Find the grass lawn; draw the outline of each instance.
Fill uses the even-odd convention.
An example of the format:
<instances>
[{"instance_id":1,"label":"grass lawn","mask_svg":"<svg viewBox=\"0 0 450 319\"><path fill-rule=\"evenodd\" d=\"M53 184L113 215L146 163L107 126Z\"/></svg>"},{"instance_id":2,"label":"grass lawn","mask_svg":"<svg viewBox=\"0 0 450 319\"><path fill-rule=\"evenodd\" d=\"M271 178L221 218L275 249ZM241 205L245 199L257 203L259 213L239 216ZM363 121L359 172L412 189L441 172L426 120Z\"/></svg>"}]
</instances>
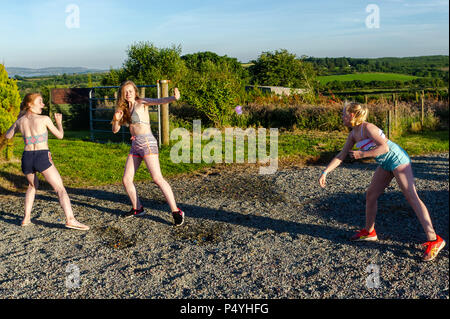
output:
<instances>
[{"instance_id":1,"label":"grass lawn","mask_svg":"<svg viewBox=\"0 0 450 319\"><path fill-rule=\"evenodd\" d=\"M410 133L391 139L398 144L407 151L409 155L418 155L434 153L449 152L449 131L428 131L430 132L416 133Z\"/></svg>"},{"instance_id":2,"label":"grass lawn","mask_svg":"<svg viewBox=\"0 0 450 319\"><path fill-rule=\"evenodd\" d=\"M58 140L50 136L49 145L53 160L67 187L84 187L120 183L123 173L124 165L130 148L129 144L102 144L89 141L89 131L65 132L64 140ZM301 163L326 163L339 152L345 142L347 134L343 132L298 131L300 132L284 132L279 134L278 141L278 154L280 163L294 164ZM411 155L415 155L438 152L449 152L449 131L444 131L409 134L392 139L399 144ZM17 134L14 138L15 147L13 160L6 162L0 159L0 180L2 187L7 189L22 188L26 186L20 166L20 161L24 145L21 136ZM170 157L171 147L178 142L174 141L169 147L163 147L160 151L160 162L163 175L168 177L196 171L215 164L204 163L173 163ZM136 181L151 180L150 174L143 163L134 177ZM267 154L269 154L269 137L267 132ZM245 164L247 161L247 144L245 150ZM210 141L203 141L202 146L208 145Z\"/></svg>"},{"instance_id":3,"label":"grass lawn","mask_svg":"<svg viewBox=\"0 0 450 319\"><path fill-rule=\"evenodd\" d=\"M321 84L325 84L331 81L349 81L360 80L365 82L378 81L387 81L391 80L402 81L409 81L418 78L418 77L410 75L399 74L393 73L382 73L375 72L371 73L360 73L340 75L318 76L318 79Z\"/></svg>"}]
</instances>

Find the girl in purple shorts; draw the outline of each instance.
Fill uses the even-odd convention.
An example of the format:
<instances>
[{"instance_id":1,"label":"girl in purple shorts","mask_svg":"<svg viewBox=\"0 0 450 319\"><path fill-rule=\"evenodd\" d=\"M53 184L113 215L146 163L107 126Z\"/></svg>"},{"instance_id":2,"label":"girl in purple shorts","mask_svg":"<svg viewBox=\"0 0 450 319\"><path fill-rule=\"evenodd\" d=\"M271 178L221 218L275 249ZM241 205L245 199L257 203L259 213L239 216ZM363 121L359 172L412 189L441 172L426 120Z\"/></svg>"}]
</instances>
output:
<instances>
[{"instance_id":1,"label":"girl in purple shorts","mask_svg":"<svg viewBox=\"0 0 450 319\"><path fill-rule=\"evenodd\" d=\"M137 195L136 189L133 182L135 173L139 167L142 161L144 161L154 181L162 191L171 209L175 225L178 226L184 224L184 212L177 207L171 187L163 177L160 170L158 146L155 138L152 134L150 124L150 119L148 111L148 106L169 103L177 100L181 97L177 88L174 89L174 96L165 98L156 99L140 98L138 94L138 90L135 84L131 81L125 81L119 88L116 111L112 121L112 129L113 133L117 133L122 125L129 126L130 132L132 136L132 145L126 163L122 181L126 191L130 199L132 206L131 210L123 215L125 217L140 216L144 214L144 209Z\"/></svg>"}]
</instances>

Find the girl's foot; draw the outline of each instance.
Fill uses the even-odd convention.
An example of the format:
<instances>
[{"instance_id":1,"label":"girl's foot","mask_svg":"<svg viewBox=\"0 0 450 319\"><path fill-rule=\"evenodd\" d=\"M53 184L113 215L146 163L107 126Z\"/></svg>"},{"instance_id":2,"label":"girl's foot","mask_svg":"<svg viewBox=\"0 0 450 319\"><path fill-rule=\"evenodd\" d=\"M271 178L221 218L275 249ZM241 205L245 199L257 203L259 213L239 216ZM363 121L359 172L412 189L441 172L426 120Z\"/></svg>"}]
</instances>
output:
<instances>
[{"instance_id":1,"label":"girl's foot","mask_svg":"<svg viewBox=\"0 0 450 319\"><path fill-rule=\"evenodd\" d=\"M90 229L89 226L83 224L75 220L73 220L71 221L66 223L65 226L67 228L79 230L88 230Z\"/></svg>"},{"instance_id":2,"label":"girl's foot","mask_svg":"<svg viewBox=\"0 0 450 319\"><path fill-rule=\"evenodd\" d=\"M172 212L172 214L174 221L174 225L177 226L181 226L184 222L184 216L185 216L184 212L180 209L178 207L178 210L174 212Z\"/></svg>"},{"instance_id":3,"label":"girl's foot","mask_svg":"<svg viewBox=\"0 0 450 319\"><path fill-rule=\"evenodd\" d=\"M436 235L436 240L432 241L428 241L422 245L426 247L426 249L423 257L423 261L430 261L434 259L442 249L444 247L446 243L440 236Z\"/></svg>"},{"instance_id":4,"label":"girl's foot","mask_svg":"<svg viewBox=\"0 0 450 319\"><path fill-rule=\"evenodd\" d=\"M21 227L24 227L32 225L32 223L30 219L23 219L21 223Z\"/></svg>"},{"instance_id":5,"label":"girl's foot","mask_svg":"<svg viewBox=\"0 0 450 319\"><path fill-rule=\"evenodd\" d=\"M135 217L144 215L145 214L143 206L142 205L139 209L135 209L133 208L128 212L122 215L124 216L121 217L126 218L127 218L135 216Z\"/></svg>"},{"instance_id":6,"label":"girl's foot","mask_svg":"<svg viewBox=\"0 0 450 319\"><path fill-rule=\"evenodd\" d=\"M376 241L377 239L377 235L375 231L375 229L373 229L373 231L369 233L366 229L363 229L361 230L353 236L351 238L352 241Z\"/></svg>"}]
</instances>

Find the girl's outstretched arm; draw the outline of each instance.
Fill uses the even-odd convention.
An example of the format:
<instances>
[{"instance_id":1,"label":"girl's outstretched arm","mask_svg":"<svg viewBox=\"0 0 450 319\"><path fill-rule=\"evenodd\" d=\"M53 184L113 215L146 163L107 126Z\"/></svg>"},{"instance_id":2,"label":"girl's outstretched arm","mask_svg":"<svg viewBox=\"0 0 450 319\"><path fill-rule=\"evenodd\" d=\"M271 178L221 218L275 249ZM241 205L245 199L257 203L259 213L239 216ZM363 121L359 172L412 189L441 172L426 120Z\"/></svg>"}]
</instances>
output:
<instances>
[{"instance_id":1,"label":"girl's outstretched arm","mask_svg":"<svg viewBox=\"0 0 450 319\"><path fill-rule=\"evenodd\" d=\"M7 139L11 139L18 130L18 128L17 121L15 121L7 131L5 134L5 138Z\"/></svg>"},{"instance_id":2,"label":"girl's outstretched arm","mask_svg":"<svg viewBox=\"0 0 450 319\"><path fill-rule=\"evenodd\" d=\"M50 118L51 117L45 116L45 123L47 127L50 131L56 138L61 139L64 137L64 132L62 124L62 114L58 113L55 113L54 115L57 126L58 127L55 126Z\"/></svg>"},{"instance_id":3,"label":"girl's outstretched arm","mask_svg":"<svg viewBox=\"0 0 450 319\"><path fill-rule=\"evenodd\" d=\"M174 96L163 98L156 99L148 98L141 98L136 101L145 105L150 105L148 106L155 105L164 104L173 102L179 99L180 97L180 93L177 87L174 90Z\"/></svg>"},{"instance_id":4,"label":"girl's outstretched arm","mask_svg":"<svg viewBox=\"0 0 450 319\"><path fill-rule=\"evenodd\" d=\"M340 165L354 145L355 144L355 140L353 139L353 135L354 134L350 133L345 144L343 148L331 161L327 166L325 170L322 172L320 177L319 178L319 183L321 187L325 187L326 183L326 175Z\"/></svg>"}]
</instances>

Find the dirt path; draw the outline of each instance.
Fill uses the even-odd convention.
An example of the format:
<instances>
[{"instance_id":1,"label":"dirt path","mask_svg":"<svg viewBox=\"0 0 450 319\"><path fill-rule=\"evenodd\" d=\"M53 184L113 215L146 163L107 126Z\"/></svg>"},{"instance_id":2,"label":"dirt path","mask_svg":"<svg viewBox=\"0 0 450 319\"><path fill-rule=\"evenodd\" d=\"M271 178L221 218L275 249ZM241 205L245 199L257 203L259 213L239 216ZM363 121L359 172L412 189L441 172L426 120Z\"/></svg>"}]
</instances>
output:
<instances>
[{"instance_id":1,"label":"dirt path","mask_svg":"<svg viewBox=\"0 0 450 319\"><path fill-rule=\"evenodd\" d=\"M62 211L55 195L51 190L39 190L33 210L33 227L19 228L24 202L24 192L0 196L0 297L6 298L304 298L449 298L449 259L447 246L433 263L421 263L422 249L420 245L426 239L419 223L394 181L380 199L377 229L380 240L375 243L352 243L347 240L364 222L364 192L376 167L370 163L346 163L330 174L326 191L316 184L322 166L278 170L275 175L258 175L255 167L236 170L219 170L193 176L169 180L179 205L187 213L186 224L178 228L173 227L168 208L158 188L150 182L136 184L146 209L146 216L122 220L120 214L129 209L129 201L121 185L106 186L93 189L67 189L78 220L93 226L90 232L65 230ZM413 167L420 196L429 208L436 231L448 242L449 216L448 198L449 194L448 154L413 157ZM368 288L367 282L374 284L378 273L379 288Z\"/></svg>"}]
</instances>

